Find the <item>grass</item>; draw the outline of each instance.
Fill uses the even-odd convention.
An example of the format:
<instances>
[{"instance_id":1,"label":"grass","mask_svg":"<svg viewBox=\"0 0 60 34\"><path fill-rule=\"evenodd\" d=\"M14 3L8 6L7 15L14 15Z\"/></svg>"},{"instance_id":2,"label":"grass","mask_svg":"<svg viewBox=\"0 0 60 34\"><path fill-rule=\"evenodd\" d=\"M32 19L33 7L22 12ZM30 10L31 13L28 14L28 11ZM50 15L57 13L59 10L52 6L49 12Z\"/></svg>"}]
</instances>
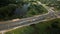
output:
<instances>
[{"instance_id":1,"label":"grass","mask_svg":"<svg viewBox=\"0 0 60 34\"><path fill-rule=\"evenodd\" d=\"M53 28L52 25L53 23L58 22L58 26L60 29L60 19L54 19L54 20L43 22L38 23L38 24L27 26L26 27L18 28L18 29L7 32L4 34L14 34L12 33L17 34L57 34L57 33L59 29L57 28ZM59 33L58 32L58 34L59 34Z\"/></svg>"},{"instance_id":2,"label":"grass","mask_svg":"<svg viewBox=\"0 0 60 34\"><path fill-rule=\"evenodd\" d=\"M11 31L10 31L5 34L14 34L12 33L17 34L31 34L34 30L34 28L30 26L28 26L26 27L18 28L18 29Z\"/></svg>"},{"instance_id":3,"label":"grass","mask_svg":"<svg viewBox=\"0 0 60 34\"><path fill-rule=\"evenodd\" d=\"M0 32L0 34L1 34L1 33Z\"/></svg>"},{"instance_id":4,"label":"grass","mask_svg":"<svg viewBox=\"0 0 60 34\"><path fill-rule=\"evenodd\" d=\"M59 28L60 28L60 19L55 19L47 22L43 22L38 24L36 24L36 28L38 28L38 34L52 34L54 32L55 33L53 29L54 29L55 29L55 32L56 30L57 29ZM54 28L52 28L52 24L56 22L58 22L58 28L56 28L56 29ZM51 28L48 28L49 27ZM58 32L56 32L56 33L57 33Z\"/></svg>"}]
</instances>

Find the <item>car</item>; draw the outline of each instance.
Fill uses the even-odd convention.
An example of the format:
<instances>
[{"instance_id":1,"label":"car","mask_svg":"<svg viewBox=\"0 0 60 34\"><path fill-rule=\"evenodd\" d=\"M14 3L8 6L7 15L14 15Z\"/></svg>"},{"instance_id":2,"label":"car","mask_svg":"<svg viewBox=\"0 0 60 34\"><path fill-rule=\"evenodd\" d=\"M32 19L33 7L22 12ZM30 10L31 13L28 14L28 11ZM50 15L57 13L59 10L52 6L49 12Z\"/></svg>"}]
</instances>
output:
<instances>
[{"instance_id":1,"label":"car","mask_svg":"<svg viewBox=\"0 0 60 34\"><path fill-rule=\"evenodd\" d=\"M35 21L37 19L32 19L32 21Z\"/></svg>"}]
</instances>

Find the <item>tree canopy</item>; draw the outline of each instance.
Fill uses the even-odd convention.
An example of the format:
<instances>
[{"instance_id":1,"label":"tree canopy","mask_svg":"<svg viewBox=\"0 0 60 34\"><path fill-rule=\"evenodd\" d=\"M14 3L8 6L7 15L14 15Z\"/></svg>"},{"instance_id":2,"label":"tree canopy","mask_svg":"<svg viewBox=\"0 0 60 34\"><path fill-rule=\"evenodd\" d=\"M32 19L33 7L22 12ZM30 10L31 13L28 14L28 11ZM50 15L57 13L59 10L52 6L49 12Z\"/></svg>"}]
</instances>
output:
<instances>
[{"instance_id":1,"label":"tree canopy","mask_svg":"<svg viewBox=\"0 0 60 34\"><path fill-rule=\"evenodd\" d=\"M9 4L16 4L16 0L0 0L0 6L5 6Z\"/></svg>"}]
</instances>

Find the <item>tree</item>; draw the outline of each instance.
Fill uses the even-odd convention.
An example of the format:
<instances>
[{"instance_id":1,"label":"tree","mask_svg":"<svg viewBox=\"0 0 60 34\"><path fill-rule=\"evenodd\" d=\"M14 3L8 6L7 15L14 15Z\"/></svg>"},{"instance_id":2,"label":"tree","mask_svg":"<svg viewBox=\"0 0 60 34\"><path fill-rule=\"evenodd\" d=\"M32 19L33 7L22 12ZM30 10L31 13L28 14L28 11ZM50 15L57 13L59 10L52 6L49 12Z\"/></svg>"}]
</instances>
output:
<instances>
[{"instance_id":1,"label":"tree","mask_svg":"<svg viewBox=\"0 0 60 34\"><path fill-rule=\"evenodd\" d=\"M9 0L0 0L0 6L4 6L9 4Z\"/></svg>"},{"instance_id":2,"label":"tree","mask_svg":"<svg viewBox=\"0 0 60 34\"><path fill-rule=\"evenodd\" d=\"M0 0L0 6L7 6L9 4L16 4L16 0Z\"/></svg>"}]
</instances>

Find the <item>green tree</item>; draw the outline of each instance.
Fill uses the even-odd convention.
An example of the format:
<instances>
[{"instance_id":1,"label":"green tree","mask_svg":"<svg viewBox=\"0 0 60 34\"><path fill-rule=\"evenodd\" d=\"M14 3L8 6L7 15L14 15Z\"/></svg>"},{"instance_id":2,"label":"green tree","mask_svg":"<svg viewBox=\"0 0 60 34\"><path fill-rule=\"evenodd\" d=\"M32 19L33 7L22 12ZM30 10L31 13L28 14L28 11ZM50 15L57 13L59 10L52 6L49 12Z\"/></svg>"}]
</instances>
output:
<instances>
[{"instance_id":1,"label":"green tree","mask_svg":"<svg viewBox=\"0 0 60 34\"><path fill-rule=\"evenodd\" d=\"M9 1L7 0L0 0L0 6L8 5L9 3Z\"/></svg>"}]
</instances>

